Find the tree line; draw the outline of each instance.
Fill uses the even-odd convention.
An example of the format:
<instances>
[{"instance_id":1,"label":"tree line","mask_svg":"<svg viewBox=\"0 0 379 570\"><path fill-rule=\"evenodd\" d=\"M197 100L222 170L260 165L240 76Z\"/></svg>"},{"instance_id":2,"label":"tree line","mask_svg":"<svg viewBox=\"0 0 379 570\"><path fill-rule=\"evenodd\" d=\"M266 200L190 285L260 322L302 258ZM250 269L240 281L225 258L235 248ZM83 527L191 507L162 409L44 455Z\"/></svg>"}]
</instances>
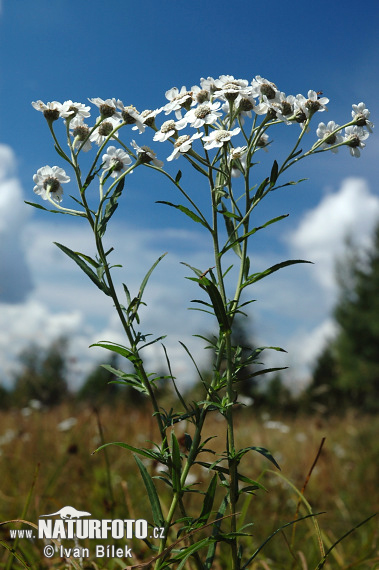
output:
<instances>
[{"instance_id":1,"label":"tree line","mask_svg":"<svg viewBox=\"0 0 379 570\"><path fill-rule=\"evenodd\" d=\"M314 364L309 385L300 395L294 397L284 382L279 372L268 376L264 383L257 382L255 363L243 369L238 379L242 403L259 408L284 413L308 412L329 413L342 412L349 408L355 408L366 413L378 412L379 406L379 223L374 231L372 247L359 250L352 242L348 242L345 255L337 264L336 274L339 292L333 315L337 328L336 336L328 340ZM121 402L135 406L143 403L143 396L127 387L121 386L110 371L97 365L87 377L81 387L74 393L70 392L67 379L68 339L58 339L45 350L32 345L20 354L20 372L15 376L12 389L7 390L0 383L0 408L22 407L34 400L47 408L69 400L89 403L96 406ZM248 354L254 350L242 322L237 328L233 342ZM159 383L157 387L169 401L171 392L168 381ZM192 400L201 399L200 385L194 384L188 396ZM114 368L118 368L117 355L113 354L107 364ZM211 377L211 364L209 370L204 372L203 379Z\"/></svg>"}]
</instances>

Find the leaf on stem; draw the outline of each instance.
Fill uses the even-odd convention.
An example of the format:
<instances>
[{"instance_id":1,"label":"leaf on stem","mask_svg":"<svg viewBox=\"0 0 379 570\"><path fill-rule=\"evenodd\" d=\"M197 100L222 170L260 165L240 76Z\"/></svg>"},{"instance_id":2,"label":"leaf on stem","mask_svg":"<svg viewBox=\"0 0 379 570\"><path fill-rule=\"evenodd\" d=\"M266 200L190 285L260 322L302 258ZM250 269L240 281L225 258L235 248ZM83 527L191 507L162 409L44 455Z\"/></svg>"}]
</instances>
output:
<instances>
[{"instance_id":1,"label":"leaf on stem","mask_svg":"<svg viewBox=\"0 0 379 570\"><path fill-rule=\"evenodd\" d=\"M198 281L200 287L204 289L208 294L212 304L214 311L216 317L218 321L220 329L224 332L230 331L230 324L224 305L221 295L217 288L215 284L206 277L202 276Z\"/></svg>"},{"instance_id":2,"label":"leaf on stem","mask_svg":"<svg viewBox=\"0 0 379 570\"><path fill-rule=\"evenodd\" d=\"M270 175L270 186L274 186L275 183L278 177L278 164L276 160L274 160Z\"/></svg>"},{"instance_id":3,"label":"leaf on stem","mask_svg":"<svg viewBox=\"0 0 379 570\"><path fill-rule=\"evenodd\" d=\"M251 274L243 284L242 283L241 289L258 281L262 279L284 267L300 263L313 263L305 260L288 260L274 265L262 272Z\"/></svg>"},{"instance_id":4,"label":"leaf on stem","mask_svg":"<svg viewBox=\"0 0 379 570\"><path fill-rule=\"evenodd\" d=\"M91 344L90 347L101 347L116 353L122 356L130 361L134 364L140 362L140 358L131 350L124 346L116 343L112 343L111 341L102 341L98 343Z\"/></svg>"},{"instance_id":5,"label":"leaf on stem","mask_svg":"<svg viewBox=\"0 0 379 570\"><path fill-rule=\"evenodd\" d=\"M77 264L87 275L95 284L95 285L107 295L110 296L109 290L107 286L103 281L99 279L98 275L86 264L83 258L85 256L79 252L75 252L63 245L56 242L54 242L67 256L74 260Z\"/></svg>"},{"instance_id":6,"label":"leaf on stem","mask_svg":"<svg viewBox=\"0 0 379 570\"><path fill-rule=\"evenodd\" d=\"M154 524L155 526L160 527L164 525L164 520L159 499L154 483L152 479L141 460L136 456L134 456L143 479L145 486L149 499L151 507Z\"/></svg>"},{"instance_id":7,"label":"leaf on stem","mask_svg":"<svg viewBox=\"0 0 379 570\"><path fill-rule=\"evenodd\" d=\"M118 206L118 200L122 193L124 187L125 181L125 177L123 177L116 186L114 191L110 197L103 216L98 226L98 231L101 238L105 233L108 222L114 213Z\"/></svg>"},{"instance_id":8,"label":"leaf on stem","mask_svg":"<svg viewBox=\"0 0 379 570\"><path fill-rule=\"evenodd\" d=\"M265 228L270 225L288 217L289 215L290 214L285 214L272 219L267 222L261 226L253 228L253 229L243 235L239 237L233 242L232 242L224 247L219 254L220 258L227 251L231 248L234 248L237 243L239 244L258 231Z\"/></svg>"},{"instance_id":9,"label":"leaf on stem","mask_svg":"<svg viewBox=\"0 0 379 570\"><path fill-rule=\"evenodd\" d=\"M235 229L235 223L229 214L232 214L227 211L225 204L221 202L222 213L223 215L226 229L230 243L230 246L224 250L232 248L233 250L240 259L242 258L242 252L240 244L240 240L237 233Z\"/></svg>"},{"instance_id":10,"label":"leaf on stem","mask_svg":"<svg viewBox=\"0 0 379 570\"><path fill-rule=\"evenodd\" d=\"M177 209L184 213L186 215L194 221L201 224L202 225L208 229L209 229L209 226L204 218L199 216L194 212L190 209L182 205L178 204L174 204L170 202L166 201L157 201L156 203L166 204L167 205Z\"/></svg>"},{"instance_id":11,"label":"leaf on stem","mask_svg":"<svg viewBox=\"0 0 379 570\"><path fill-rule=\"evenodd\" d=\"M71 210L67 211L63 209L61 210L55 210L46 208L40 204L32 202L26 201L23 202L38 209L39 209L53 213L62 214L66 214L74 216L86 217L85 213L73 210Z\"/></svg>"}]
</instances>

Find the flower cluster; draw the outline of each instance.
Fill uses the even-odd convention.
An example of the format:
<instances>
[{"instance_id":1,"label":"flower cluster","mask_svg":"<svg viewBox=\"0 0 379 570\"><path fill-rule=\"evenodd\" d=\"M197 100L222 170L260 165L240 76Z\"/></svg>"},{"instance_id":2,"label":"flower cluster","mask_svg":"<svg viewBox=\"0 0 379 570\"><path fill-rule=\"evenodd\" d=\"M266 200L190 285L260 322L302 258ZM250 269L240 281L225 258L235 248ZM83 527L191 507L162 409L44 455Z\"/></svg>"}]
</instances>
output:
<instances>
[{"instance_id":1,"label":"flower cluster","mask_svg":"<svg viewBox=\"0 0 379 570\"><path fill-rule=\"evenodd\" d=\"M52 132L54 122L61 118L66 122L71 138L69 143L72 165L80 151L89 152L94 142L102 150L110 140L119 147L109 146L103 156L103 169L111 171L111 177L116 178L124 174L134 158L135 165L146 164L159 168L163 168L163 162L157 159L155 151L146 146L131 142L134 151L119 140L119 130L126 125L142 134L149 128L154 131L153 141L171 143L173 148L167 158L169 162L184 156L193 163L204 164L209 158L207 153L212 150L217 153L213 165L224 156L231 176L246 174L254 153L261 148L267 149L270 141L266 130L274 124L299 124L301 128L299 139L309 130L310 121L315 114L326 110L329 99L320 92L309 90L307 94L287 95L272 82L258 75L252 81L237 79L230 75L222 75L217 79L210 77L201 79L199 86L172 88L165 93L168 102L160 108L140 112L132 105L126 105L119 99L109 99L93 98L88 100L98 109L99 115L92 126L84 122L90 118L90 107L84 104L66 100L63 104L55 101L46 104L41 101L33 102L33 107L43 113ZM369 119L370 113L363 102L352 106L352 119L341 127L333 121L319 123L316 132L318 139L309 150L300 157L329 150L336 154L339 147L344 145L348 147L352 156L358 156L374 126ZM62 168L46 166L35 175L36 185L34 189L42 198L60 202L62 195L61 183L69 181ZM158 128L155 121L162 112L165 116L175 113L175 119L165 119ZM244 146L233 146L232 139L238 135L244 138ZM246 126L246 119L255 117L250 131ZM192 147L195 141L201 151L195 151ZM183 134L183 129L193 129Z\"/></svg>"}]
</instances>

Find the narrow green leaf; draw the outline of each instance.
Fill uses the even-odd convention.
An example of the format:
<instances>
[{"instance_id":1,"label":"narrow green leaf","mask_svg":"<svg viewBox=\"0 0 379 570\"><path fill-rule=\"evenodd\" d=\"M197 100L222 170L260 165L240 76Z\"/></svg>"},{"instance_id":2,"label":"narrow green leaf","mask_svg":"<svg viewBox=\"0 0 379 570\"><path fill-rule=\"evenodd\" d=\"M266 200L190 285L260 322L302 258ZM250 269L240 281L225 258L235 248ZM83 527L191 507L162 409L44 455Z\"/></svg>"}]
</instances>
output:
<instances>
[{"instance_id":1,"label":"narrow green leaf","mask_svg":"<svg viewBox=\"0 0 379 570\"><path fill-rule=\"evenodd\" d=\"M185 262L179 262L183 265L184 265L189 268L199 277L201 277L203 275L203 271L192 266Z\"/></svg>"},{"instance_id":2,"label":"narrow green leaf","mask_svg":"<svg viewBox=\"0 0 379 570\"><path fill-rule=\"evenodd\" d=\"M240 245L240 241L238 237L238 233L235 231L235 227L234 222L228 214L231 213L227 211L225 204L221 201L222 212L226 229L230 243L230 246L239 258L242 258L242 251Z\"/></svg>"},{"instance_id":3,"label":"narrow green leaf","mask_svg":"<svg viewBox=\"0 0 379 570\"><path fill-rule=\"evenodd\" d=\"M156 453L141 448L137 448L122 442L110 442L102 445L92 452L92 455L96 454L104 448L110 446L115 446L123 448L138 454L144 457L151 459L156 459Z\"/></svg>"},{"instance_id":4,"label":"narrow green leaf","mask_svg":"<svg viewBox=\"0 0 379 570\"><path fill-rule=\"evenodd\" d=\"M175 178L175 183L178 184L182 176L182 172L179 170L177 173L176 177Z\"/></svg>"},{"instance_id":5,"label":"narrow green leaf","mask_svg":"<svg viewBox=\"0 0 379 570\"><path fill-rule=\"evenodd\" d=\"M276 160L275 159L271 170L270 179L270 186L273 186L275 183L278 177L278 164Z\"/></svg>"},{"instance_id":6,"label":"narrow green leaf","mask_svg":"<svg viewBox=\"0 0 379 570\"><path fill-rule=\"evenodd\" d=\"M247 451L251 450L255 451L259 453L269 460L272 463L280 470L280 467L270 452L266 449L262 447L256 446L252 446L245 448L241 451L247 452Z\"/></svg>"},{"instance_id":7,"label":"narrow green leaf","mask_svg":"<svg viewBox=\"0 0 379 570\"><path fill-rule=\"evenodd\" d=\"M140 360L131 350L123 346L116 343L112 343L108 341L102 341L98 343L91 344L90 347L101 347L116 353L124 357L133 363L134 363Z\"/></svg>"},{"instance_id":8,"label":"narrow green leaf","mask_svg":"<svg viewBox=\"0 0 379 570\"><path fill-rule=\"evenodd\" d=\"M230 323L227 315L225 309L223 301L221 295L218 290L214 283L208 279L203 275L199 280L199 284L208 294L210 299L217 319L221 330L224 332L230 331Z\"/></svg>"},{"instance_id":9,"label":"narrow green leaf","mask_svg":"<svg viewBox=\"0 0 379 570\"><path fill-rule=\"evenodd\" d=\"M245 240L252 235L253 235L258 231L265 228L270 225L283 219L289 216L289 214L285 214L270 220L261 226L254 228L245 234L239 237L238 238L235 242L231 243L223 248L219 255L220 256L222 255L236 244L237 242L240 243Z\"/></svg>"},{"instance_id":10,"label":"narrow green leaf","mask_svg":"<svg viewBox=\"0 0 379 570\"><path fill-rule=\"evenodd\" d=\"M166 201L157 201L156 203L166 204L167 205L176 208L196 222L199 223L208 229L209 229L209 225L208 224L203 217L198 216L197 214L190 209L182 205L178 204L174 204L170 202Z\"/></svg>"},{"instance_id":11,"label":"narrow green leaf","mask_svg":"<svg viewBox=\"0 0 379 570\"><path fill-rule=\"evenodd\" d=\"M228 497L224 496L221 503L216 516L216 521L213 526L212 537L217 538L218 534L219 534L222 520L225 514L226 510L228 506ZM207 553L206 559L204 565L204 570L210 570L213 568L213 564L216 550L217 542L215 539L209 546Z\"/></svg>"},{"instance_id":12,"label":"narrow green leaf","mask_svg":"<svg viewBox=\"0 0 379 570\"><path fill-rule=\"evenodd\" d=\"M53 213L62 214L66 214L74 216L86 217L86 214L82 212L77 212L73 210L68 211L62 210L57 210L45 208L45 207L37 203L26 201L23 202L38 209L39 209Z\"/></svg>"},{"instance_id":13,"label":"narrow green leaf","mask_svg":"<svg viewBox=\"0 0 379 570\"><path fill-rule=\"evenodd\" d=\"M146 274L141 284L138 295L139 299L141 299L148 280L150 277L155 268L158 264L167 254L167 252L166 252L160 256L154 263L147 273Z\"/></svg>"},{"instance_id":14,"label":"narrow green leaf","mask_svg":"<svg viewBox=\"0 0 379 570\"><path fill-rule=\"evenodd\" d=\"M305 260L288 260L274 265L262 272L256 273L248 276L247 280L242 284L241 289L256 282L281 269L288 266L301 263L313 263Z\"/></svg>"},{"instance_id":15,"label":"narrow green leaf","mask_svg":"<svg viewBox=\"0 0 379 570\"><path fill-rule=\"evenodd\" d=\"M281 185L275 187L275 190L277 190L277 189L292 185L296 185L304 181L308 180L307 178L303 178L296 181L290 181Z\"/></svg>"},{"instance_id":16,"label":"narrow green leaf","mask_svg":"<svg viewBox=\"0 0 379 570\"><path fill-rule=\"evenodd\" d=\"M154 483L152 479L141 460L136 456L134 456L138 466L144 482L148 495L152 511L153 520L156 527L160 527L164 525L164 520L159 499Z\"/></svg>"},{"instance_id":17,"label":"narrow green leaf","mask_svg":"<svg viewBox=\"0 0 379 570\"><path fill-rule=\"evenodd\" d=\"M56 242L54 242L67 256L74 260L77 264L87 275L95 284L95 285L107 295L110 295L108 288L105 283L100 280L96 274L84 261L81 256L84 255L77 252L75 252L63 245Z\"/></svg>"},{"instance_id":18,"label":"narrow green leaf","mask_svg":"<svg viewBox=\"0 0 379 570\"><path fill-rule=\"evenodd\" d=\"M260 199L269 181L269 179L267 178L265 178L260 185L255 194L253 200L255 200L255 201Z\"/></svg>"},{"instance_id":19,"label":"narrow green leaf","mask_svg":"<svg viewBox=\"0 0 379 570\"><path fill-rule=\"evenodd\" d=\"M324 566L326 562L327 558L330 553L335 547L339 543L345 538L349 535L355 530L367 522L372 518L376 516L376 512L372 515L371 515L367 518L359 523L351 529L336 541L334 543L328 550L325 554L325 556L321 559L316 568L316 570L321 570Z\"/></svg>"},{"instance_id":20,"label":"narrow green leaf","mask_svg":"<svg viewBox=\"0 0 379 570\"><path fill-rule=\"evenodd\" d=\"M284 370L288 368L289 367L276 367L272 368L268 368L254 372L248 376L248 379L258 376L273 372Z\"/></svg>"},{"instance_id":21,"label":"narrow green leaf","mask_svg":"<svg viewBox=\"0 0 379 570\"><path fill-rule=\"evenodd\" d=\"M118 206L118 200L122 193L124 187L125 181L125 177L123 177L116 186L113 192L108 201L104 214L98 227L101 238L105 233L108 222L116 210Z\"/></svg>"},{"instance_id":22,"label":"narrow green leaf","mask_svg":"<svg viewBox=\"0 0 379 570\"><path fill-rule=\"evenodd\" d=\"M229 469L216 465L217 461L212 464L200 461L196 461L196 463L208 469L216 471L218 474L222 474L229 475ZM258 489L263 489L261 490L268 491L263 485L258 482L251 479L245 476L238 472L238 480L248 484L253 485Z\"/></svg>"},{"instance_id":23,"label":"narrow green leaf","mask_svg":"<svg viewBox=\"0 0 379 570\"><path fill-rule=\"evenodd\" d=\"M183 570L187 561L189 557L202 548L207 547L209 543L215 540L207 537L181 550L179 554L178 554L172 559L176 561L181 560L180 564L176 568L176 570Z\"/></svg>"},{"instance_id":24,"label":"narrow green leaf","mask_svg":"<svg viewBox=\"0 0 379 570\"><path fill-rule=\"evenodd\" d=\"M241 570L244 570L248 568L250 564L258 554L269 541L278 533L283 529L296 523L297 522L304 520L311 517L315 517L324 513L314 513L316 514L311 514L301 517L283 525L271 534L258 548L254 553L248 560L241 568Z\"/></svg>"},{"instance_id":25,"label":"narrow green leaf","mask_svg":"<svg viewBox=\"0 0 379 570\"><path fill-rule=\"evenodd\" d=\"M215 473L212 478L209 485L203 501L203 505L198 521L201 524L206 524L212 511L215 495L217 487L217 474Z\"/></svg>"}]
</instances>

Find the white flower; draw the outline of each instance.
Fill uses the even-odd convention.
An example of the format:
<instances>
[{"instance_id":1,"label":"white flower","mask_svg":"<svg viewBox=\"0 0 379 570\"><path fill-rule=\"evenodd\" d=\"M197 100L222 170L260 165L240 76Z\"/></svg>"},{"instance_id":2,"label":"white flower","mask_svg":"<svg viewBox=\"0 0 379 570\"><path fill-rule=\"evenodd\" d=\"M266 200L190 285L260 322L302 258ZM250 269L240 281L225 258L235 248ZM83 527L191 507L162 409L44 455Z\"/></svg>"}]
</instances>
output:
<instances>
[{"instance_id":1,"label":"white flower","mask_svg":"<svg viewBox=\"0 0 379 570\"><path fill-rule=\"evenodd\" d=\"M77 424L78 419L74 417L70 417L62 421L57 425L57 429L62 432L68 431Z\"/></svg>"},{"instance_id":2,"label":"white flower","mask_svg":"<svg viewBox=\"0 0 379 570\"><path fill-rule=\"evenodd\" d=\"M70 100L64 102L61 109L60 116L64 118L77 119L78 121L82 121L86 118L90 117L90 107L85 105L81 103L74 102Z\"/></svg>"},{"instance_id":3,"label":"white flower","mask_svg":"<svg viewBox=\"0 0 379 570\"><path fill-rule=\"evenodd\" d=\"M155 118L162 110L162 107L154 110L145 110L140 113L139 118L140 123L141 123L150 127L154 126ZM132 127L132 130L136 130L140 128L136 125Z\"/></svg>"},{"instance_id":4,"label":"white flower","mask_svg":"<svg viewBox=\"0 0 379 570\"><path fill-rule=\"evenodd\" d=\"M105 140L112 132L115 128L121 124L121 120L110 117L101 123L92 133L90 137L90 141L95 143L100 146ZM113 136L118 138L118 131L116 131Z\"/></svg>"},{"instance_id":5,"label":"white flower","mask_svg":"<svg viewBox=\"0 0 379 570\"><path fill-rule=\"evenodd\" d=\"M42 197L42 199L47 200L49 196L55 201L59 203L62 200L63 190L61 186L62 183L68 183L71 179L66 175L65 171L57 166L51 167L47 165L38 170L37 173L33 176L33 180L35 183L34 192Z\"/></svg>"},{"instance_id":6,"label":"white flower","mask_svg":"<svg viewBox=\"0 0 379 570\"><path fill-rule=\"evenodd\" d=\"M224 143L230 140L232 136L239 134L241 128L237 127L231 131L227 131L222 129L212 131L212 133L208 136L206 136L202 139L207 143L203 146L207 150L214 148L218 148L222 147Z\"/></svg>"},{"instance_id":7,"label":"white flower","mask_svg":"<svg viewBox=\"0 0 379 570\"><path fill-rule=\"evenodd\" d=\"M245 171L247 162L246 159L247 146L242 147L238 147L231 149L231 150L228 156L228 162L229 166L232 166L231 171L232 177L240 177L241 171Z\"/></svg>"},{"instance_id":8,"label":"white flower","mask_svg":"<svg viewBox=\"0 0 379 570\"><path fill-rule=\"evenodd\" d=\"M91 143L88 137L90 130L86 124L76 117L74 117L70 122L70 134L74 137L73 146L74 149L81 146L84 140L85 141L81 149L85 152L88 152L92 147Z\"/></svg>"},{"instance_id":9,"label":"white flower","mask_svg":"<svg viewBox=\"0 0 379 570\"><path fill-rule=\"evenodd\" d=\"M349 149L352 156L356 157L360 157L360 148L365 148L365 143L361 142L369 137L369 133L359 126L353 125L355 126L349 126L345 128L345 135L344 139L346 144L350 147Z\"/></svg>"},{"instance_id":10,"label":"white flower","mask_svg":"<svg viewBox=\"0 0 379 570\"><path fill-rule=\"evenodd\" d=\"M96 98L89 99L89 101L98 107L100 112L101 118L107 118L114 117L120 118L120 114L117 110L117 105L119 102L115 98L109 99L104 100L98 97Z\"/></svg>"},{"instance_id":11,"label":"white flower","mask_svg":"<svg viewBox=\"0 0 379 570\"><path fill-rule=\"evenodd\" d=\"M52 122L58 119L60 115L62 108L62 104L56 101L50 102L46 104L39 100L32 103L33 108L43 113L47 121Z\"/></svg>"},{"instance_id":12,"label":"white flower","mask_svg":"<svg viewBox=\"0 0 379 570\"><path fill-rule=\"evenodd\" d=\"M264 422L263 426L267 429L272 429L277 430L284 434L288 433L290 431L290 427L286 425L279 421L267 420L269 421Z\"/></svg>"},{"instance_id":13,"label":"white flower","mask_svg":"<svg viewBox=\"0 0 379 570\"><path fill-rule=\"evenodd\" d=\"M140 135L145 131L145 126L142 121L140 115L137 110L133 105L125 106L119 99L117 102L117 106L121 111L121 116L124 123L129 125L133 125L138 128Z\"/></svg>"},{"instance_id":14,"label":"white flower","mask_svg":"<svg viewBox=\"0 0 379 570\"><path fill-rule=\"evenodd\" d=\"M323 144L319 148L326 148L331 145L339 144L343 142L343 138L341 134L336 133L332 132L339 128L339 125L333 121L329 121L326 126L323 122L319 123L316 133L319 138L319 140L323 140ZM338 153L338 148L333 148L330 150L334 153Z\"/></svg>"},{"instance_id":15,"label":"white flower","mask_svg":"<svg viewBox=\"0 0 379 570\"><path fill-rule=\"evenodd\" d=\"M252 89L249 85L247 80L240 79L236 79L232 76L228 75L222 75L214 82L217 89L215 90L214 95L216 97L228 100L235 100L238 95L252 95Z\"/></svg>"},{"instance_id":16,"label":"white flower","mask_svg":"<svg viewBox=\"0 0 379 570\"><path fill-rule=\"evenodd\" d=\"M165 93L166 98L170 101L163 108L166 115L175 110L176 119L181 119L181 109L184 108L187 110L195 104L192 95L192 91L187 91L185 86L182 86L180 91L175 87L172 88Z\"/></svg>"},{"instance_id":17,"label":"white flower","mask_svg":"<svg viewBox=\"0 0 379 570\"><path fill-rule=\"evenodd\" d=\"M276 118L284 122L288 125L293 121L293 116L295 111L296 99L293 95L286 96L284 92L280 92L279 97L279 102L275 102L271 105L276 114Z\"/></svg>"},{"instance_id":18,"label":"white flower","mask_svg":"<svg viewBox=\"0 0 379 570\"><path fill-rule=\"evenodd\" d=\"M268 145L269 137L270 136L265 133L263 133L259 138L256 144L257 147L264 148L262 149L266 152L268 152L268 149L266 148Z\"/></svg>"},{"instance_id":19,"label":"white flower","mask_svg":"<svg viewBox=\"0 0 379 570\"><path fill-rule=\"evenodd\" d=\"M165 121L162 125L159 131L156 132L153 138L154 141L164 142L171 137L175 136L178 130L182 129L186 126L186 122L182 119L181 121L176 122L172 120Z\"/></svg>"},{"instance_id":20,"label":"white flower","mask_svg":"<svg viewBox=\"0 0 379 570\"><path fill-rule=\"evenodd\" d=\"M206 124L212 124L217 121L218 117L223 114L217 110L221 107L221 102L208 103L203 103L196 107L188 111L182 121L185 121L186 125L189 122L191 127L195 128L199 128ZM181 120L179 123L181 124Z\"/></svg>"},{"instance_id":21,"label":"white flower","mask_svg":"<svg viewBox=\"0 0 379 570\"><path fill-rule=\"evenodd\" d=\"M109 175L113 178L117 178L121 172L126 170L127 166L131 164L132 162L131 158L126 152L119 148L112 146L107 147L106 155L105 153L102 158L102 162L104 163L103 167L106 171L113 167L113 172Z\"/></svg>"},{"instance_id":22,"label":"white flower","mask_svg":"<svg viewBox=\"0 0 379 570\"><path fill-rule=\"evenodd\" d=\"M361 102L357 105L352 105L353 110L352 115L353 119L356 121L356 125L361 127L366 126L367 130L371 133L373 132L372 129L374 126L372 122L368 120L370 113L363 102Z\"/></svg>"},{"instance_id":23,"label":"white flower","mask_svg":"<svg viewBox=\"0 0 379 570\"><path fill-rule=\"evenodd\" d=\"M149 163L151 162L157 167L161 169L164 163L156 158L156 155L149 147L145 146L140 147L134 140L131 143L134 149L136 150L138 157L139 160L144 163Z\"/></svg>"},{"instance_id":24,"label":"white flower","mask_svg":"<svg viewBox=\"0 0 379 570\"><path fill-rule=\"evenodd\" d=\"M174 149L171 155L167 159L167 161L171 161L175 159L179 158L180 154L188 152L191 148L193 141L203 136L203 133L196 133L192 136L186 135L180 136L176 141L174 145Z\"/></svg>"},{"instance_id":25,"label":"white flower","mask_svg":"<svg viewBox=\"0 0 379 570\"><path fill-rule=\"evenodd\" d=\"M265 79L258 75L251 81L252 89L252 95L261 99L265 96L268 100L272 100L278 102L279 102L280 98L280 93L277 88L275 84Z\"/></svg>"},{"instance_id":26,"label":"white flower","mask_svg":"<svg viewBox=\"0 0 379 570\"><path fill-rule=\"evenodd\" d=\"M295 105L298 110L298 117L297 122L305 122L304 120L300 121L301 115L305 115L307 119L312 116L316 112L321 112L327 110L326 105L329 101L329 99L325 97L319 98L318 93L312 90L308 90L308 98L305 98L303 95L299 94L296 96Z\"/></svg>"}]
</instances>

